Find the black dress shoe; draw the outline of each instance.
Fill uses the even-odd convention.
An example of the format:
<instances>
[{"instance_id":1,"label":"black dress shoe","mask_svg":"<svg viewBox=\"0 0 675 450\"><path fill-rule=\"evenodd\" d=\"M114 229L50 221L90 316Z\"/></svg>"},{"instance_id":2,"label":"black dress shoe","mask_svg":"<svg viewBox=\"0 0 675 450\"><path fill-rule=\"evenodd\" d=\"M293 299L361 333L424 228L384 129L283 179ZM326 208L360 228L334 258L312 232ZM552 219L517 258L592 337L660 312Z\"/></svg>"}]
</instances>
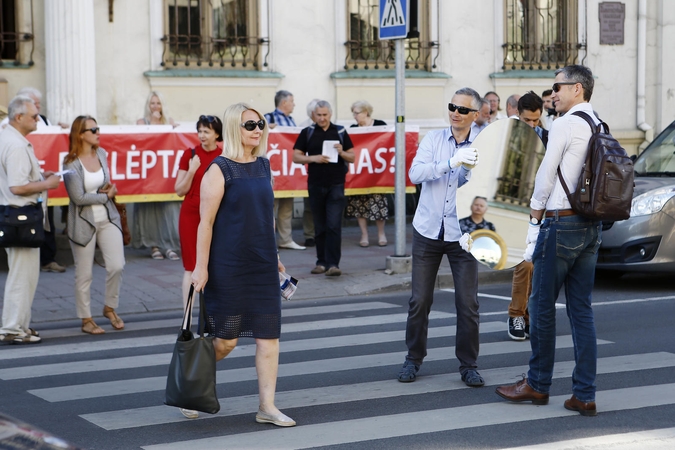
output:
<instances>
[{"instance_id":1,"label":"black dress shoe","mask_svg":"<svg viewBox=\"0 0 675 450\"><path fill-rule=\"evenodd\" d=\"M537 392L527 384L527 378L524 377L522 380L513 385L503 386L498 387L495 392L501 397L507 400L514 402L532 401L532 404L537 405L547 405L549 400L549 395Z\"/></svg>"},{"instance_id":2,"label":"black dress shoe","mask_svg":"<svg viewBox=\"0 0 675 450\"><path fill-rule=\"evenodd\" d=\"M594 402L583 402L579 400L572 394L572 397L564 402L565 409L579 412L583 416L597 416L596 403Z\"/></svg>"}]
</instances>

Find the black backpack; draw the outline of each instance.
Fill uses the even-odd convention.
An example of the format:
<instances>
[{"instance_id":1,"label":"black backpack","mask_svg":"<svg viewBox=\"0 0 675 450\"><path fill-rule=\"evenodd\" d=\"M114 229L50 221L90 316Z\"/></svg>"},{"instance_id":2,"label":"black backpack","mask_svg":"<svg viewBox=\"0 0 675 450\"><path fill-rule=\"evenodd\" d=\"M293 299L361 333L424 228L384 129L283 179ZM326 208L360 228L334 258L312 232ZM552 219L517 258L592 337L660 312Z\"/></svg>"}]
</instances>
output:
<instances>
[{"instance_id":1,"label":"black backpack","mask_svg":"<svg viewBox=\"0 0 675 450\"><path fill-rule=\"evenodd\" d=\"M594 220L609 221L616 221L629 219L634 186L634 179L633 162L619 143L610 133L608 125L602 121L596 126L591 117L586 113L578 111L572 114L584 119L592 129L592 135L589 141L587 155L578 182L576 192L570 193L558 165L558 175L573 210L578 214Z\"/></svg>"}]
</instances>

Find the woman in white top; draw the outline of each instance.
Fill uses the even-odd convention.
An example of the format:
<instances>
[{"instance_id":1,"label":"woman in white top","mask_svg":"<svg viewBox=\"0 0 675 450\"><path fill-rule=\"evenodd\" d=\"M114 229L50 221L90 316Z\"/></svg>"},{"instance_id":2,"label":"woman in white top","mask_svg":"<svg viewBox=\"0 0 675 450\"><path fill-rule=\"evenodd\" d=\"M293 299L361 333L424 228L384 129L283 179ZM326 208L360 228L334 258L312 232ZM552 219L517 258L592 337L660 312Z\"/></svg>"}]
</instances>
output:
<instances>
[{"instance_id":1,"label":"woman in white top","mask_svg":"<svg viewBox=\"0 0 675 450\"><path fill-rule=\"evenodd\" d=\"M103 316L110 320L114 330L124 329L124 324L115 311L118 307L123 268L125 264L122 230L119 214L114 204L113 199L117 192L116 186L110 183L110 175L105 152L99 145L99 128L94 118L89 116L78 116L71 126L69 151L64 160L64 169L69 171L64 176L65 184L70 200L67 222L67 229L75 264L75 297L78 317L82 319L82 331L91 334L103 334L104 330L95 323L91 314L91 294L92 270L95 249L98 244L103 256L107 273Z\"/></svg>"}]
</instances>

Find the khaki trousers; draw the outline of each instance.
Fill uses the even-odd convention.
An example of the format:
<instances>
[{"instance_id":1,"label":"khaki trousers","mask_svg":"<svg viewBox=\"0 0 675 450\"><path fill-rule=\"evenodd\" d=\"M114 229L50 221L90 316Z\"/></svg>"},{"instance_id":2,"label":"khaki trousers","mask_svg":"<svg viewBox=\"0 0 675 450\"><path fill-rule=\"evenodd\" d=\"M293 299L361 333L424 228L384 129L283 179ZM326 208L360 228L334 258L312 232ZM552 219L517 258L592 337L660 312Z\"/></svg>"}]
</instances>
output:
<instances>
[{"instance_id":1,"label":"khaki trousers","mask_svg":"<svg viewBox=\"0 0 675 450\"><path fill-rule=\"evenodd\" d=\"M532 262L523 261L515 267L512 284L512 299L508 309L508 313L509 317L516 317L523 316L527 324L529 324L529 314L527 308L528 302L532 289L532 279L534 267Z\"/></svg>"},{"instance_id":2,"label":"khaki trousers","mask_svg":"<svg viewBox=\"0 0 675 450\"><path fill-rule=\"evenodd\" d=\"M109 221L96 222L96 230L90 242L83 247L70 241L75 264L75 290L76 310L79 318L91 318L91 292L92 270L96 245L100 248L106 267L106 280L104 305L114 309L118 308L123 269L125 264L123 239L121 230Z\"/></svg>"},{"instance_id":3,"label":"khaki trousers","mask_svg":"<svg viewBox=\"0 0 675 450\"><path fill-rule=\"evenodd\" d=\"M4 248L7 254L9 270L6 281L4 292L4 301L2 313L2 328L0 328L0 334L15 334L23 336L29 333L29 328L31 317L31 310L40 272L40 248L24 248L16 247L14 248Z\"/></svg>"},{"instance_id":4,"label":"khaki trousers","mask_svg":"<svg viewBox=\"0 0 675 450\"><path fill-rule=\"evenodd\" d=\"M294 198L279 198L274 200L275 213L276 217L276 226L279 237L276 245L285 245L289 244L293 241L292 234L292 226L293 206Z\"/></svg>"}]
</instances>

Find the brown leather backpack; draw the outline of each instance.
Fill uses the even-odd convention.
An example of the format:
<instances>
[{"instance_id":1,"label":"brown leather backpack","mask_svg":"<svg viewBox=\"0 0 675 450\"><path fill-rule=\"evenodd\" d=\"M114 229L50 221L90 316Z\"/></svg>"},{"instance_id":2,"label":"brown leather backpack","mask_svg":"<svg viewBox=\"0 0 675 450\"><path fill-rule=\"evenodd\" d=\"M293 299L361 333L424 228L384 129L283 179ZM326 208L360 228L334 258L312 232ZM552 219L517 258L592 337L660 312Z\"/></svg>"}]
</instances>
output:
<instances>
[{"instance_id":1,"label":"brown leather backpack","mask_svg":"<svg viewBox=\"0 0 675 450\"><path fill-rule=\"evenodd\" d=\"M610 133L608 125L601 121L597 126L589 115L578 110L572 114L584 119L590 126L593 133L589 141L587 155L578 182L576 191L571 194L558 166L558 175L573 210L578 214L594 220L607 221L616 221L629 219L634 186L634 179L633 162L619 143Z\"/></svg>"}]
</instances>

